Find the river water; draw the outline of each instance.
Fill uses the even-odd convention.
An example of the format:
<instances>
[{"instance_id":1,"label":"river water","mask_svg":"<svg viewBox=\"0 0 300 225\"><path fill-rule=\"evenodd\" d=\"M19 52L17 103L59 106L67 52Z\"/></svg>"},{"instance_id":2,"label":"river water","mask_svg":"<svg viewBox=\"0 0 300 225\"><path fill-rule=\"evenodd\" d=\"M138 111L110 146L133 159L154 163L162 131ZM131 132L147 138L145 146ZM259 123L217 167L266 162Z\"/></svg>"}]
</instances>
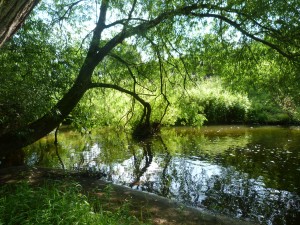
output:
<instances>
[{"instance_id":1,"label":"river water","mask_svg":"<svg viewBox=\"0 0 300 225\"><path fill-rule=\"evenodd\" d=\"M176 200L185 204L215 213L268 225L296 225L300 219L300 127L281 127L211 126L199 128L186 127L172 128L163 128L160 134L150 140L139 142L133 141L130 135L123 132L111 129L103 129L95 131L88 135L82 135L74 131L66 129L61 129L58 136L58 149L54 145L54 134L51 134L25 149L26 156L25 160L27 164L59 168L64 167L71 170L87 170L93 174L100 175L102 179Z\"/></svg>"}]
</instances>

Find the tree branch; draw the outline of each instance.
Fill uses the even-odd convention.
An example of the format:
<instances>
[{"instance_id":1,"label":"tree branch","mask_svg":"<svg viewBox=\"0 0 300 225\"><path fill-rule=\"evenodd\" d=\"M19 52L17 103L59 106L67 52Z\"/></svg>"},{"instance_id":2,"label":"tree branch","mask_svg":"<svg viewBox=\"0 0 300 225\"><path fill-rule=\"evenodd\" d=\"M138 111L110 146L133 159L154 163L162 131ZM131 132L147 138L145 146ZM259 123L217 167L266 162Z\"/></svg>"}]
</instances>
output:
<instances>
[{"instance_id":1,"label":"tree branch","mask_svg":"<svg viewBox=\"0 0 300 225\"><path fill-rule=\"evenodd\" d=\"M87 56L87 58L95 54L99 51L99 45L101 38L102 33L105 28L106 28L105 25L107 12L109 1L110 0L102 0L100 8L100 12L98 21L94 30L92 39L89 50Z\"/></svg>"},{"instance_id":2,"label":"tree branch","mask_svg":"<svg viewBox=\"0 0 300 225\"><path fill-rule=\"evenodd\" d=\"M60 13L60 11L54 11L58 16L58 18L54 20L53 19L52 25L58 22L60 22L65 19L68 19L74 7L84 0L79 0L73 3L71 3L65 6L68 8L61 14L63 15L59 15Z\"/></svg>"},{"instance_id":3,"label":"tree branch","mask_svg":"<svg viewBox=\"0 0 300 225\"><path fill-rule=\"evenodd\" d=\"M235 28L239 31L244 35L269 47L275 50L280 54L285 57L289 59L292 59L299 56L299 54L294 54L288 53L283 50L278 46L270 42L260 38L251 33L245 29L241 27L242 26L235 21L234 21L224 16L216 14L212 14L208 13L205 14L191 13L191 15L196 16L202 18L206 17L215 18L219 19L229 24Z\"/></svg>"},{"instance_id":4,"label":"tree branch","mask_svg":"<svg viewBox=\"0 0 300 225\"><path fill-rule=\"evenodd\" d=\"M114 84L102 83L91 83L89 87L89 89L96 88L107 88L117 90L121 92L125 93L133 97L143 105L143 106L148 107L149 103L147 102L143 99L136 93Z\"/></svg>"},{"instance_id":5,"label":"tree branch","mask_svg":"<svg viewBox=\"0 0 300 225\"><path fill-rule=\"evenodd\" d=\"M151 105L134 92L128 90L119 86L114 84L100 83L91 83L89 87L89 89L94 88L107 88L117 90L121 92L125 93L133 97L139 102L143 105L144 109L143 114L141 118L140 125L143 121L145 117L145 123L150 126L151 107Z\"/></svg>"}]
</instances>

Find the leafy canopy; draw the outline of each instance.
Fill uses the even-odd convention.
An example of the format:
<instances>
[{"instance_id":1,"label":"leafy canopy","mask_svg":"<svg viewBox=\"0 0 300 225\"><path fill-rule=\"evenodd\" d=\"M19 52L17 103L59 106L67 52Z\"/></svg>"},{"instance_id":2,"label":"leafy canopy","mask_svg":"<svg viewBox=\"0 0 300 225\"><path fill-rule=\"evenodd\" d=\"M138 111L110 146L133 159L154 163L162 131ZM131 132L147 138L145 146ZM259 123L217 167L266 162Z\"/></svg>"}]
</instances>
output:
<instances>
[{"instance_id":1,"label":"leafy canopy","mask_svg":"<svg viewBox=\"0 0 300 225\"><path fill-rule=\"evenodd\" d=\"M86 93L85 97L90 103L82 102L83 109L91 108L93 98L99 101L102 91L92 91L96 88L114 89L128 96L123 100L131 107L122 116L130 118L138 111L141 115L134 120L144 122L150 118L151 113L156 116L152 120L162 121L167 112L172 114L171 105L176 105L172 97L177 93L178 99L189 95L189 89L197 88L203 77L220 76L229 82L233 90L245 91L258 89L262 93L266 90L277 95L278 102L287 102L286 95L295 105L299 78L300 34L299 23L299 1L261 1L222 0L148 1L128 0L124 1L50 0L41 3L25 26L1 52L1 80L1 105L5 106L17 104L12 113L0 112L4 116L1 122L5 124L4 131L20 126L11 124L13 115L21 114L23 119L20 124L35 124L30 130L37 130L38 124L33 123L39 118L53 118L47 124L59 122L69 114ZM87 110L82 110L78 108L74 115L87 114ZM116 103L116 108L122 111L122 104ZM19 90L15 88L16 84L22 84ZM114 101L109 99L104 105ZM109 93L110 98L117 98ZM154 113L149 105L155 108Z\"/></svg>"}]
</instances>

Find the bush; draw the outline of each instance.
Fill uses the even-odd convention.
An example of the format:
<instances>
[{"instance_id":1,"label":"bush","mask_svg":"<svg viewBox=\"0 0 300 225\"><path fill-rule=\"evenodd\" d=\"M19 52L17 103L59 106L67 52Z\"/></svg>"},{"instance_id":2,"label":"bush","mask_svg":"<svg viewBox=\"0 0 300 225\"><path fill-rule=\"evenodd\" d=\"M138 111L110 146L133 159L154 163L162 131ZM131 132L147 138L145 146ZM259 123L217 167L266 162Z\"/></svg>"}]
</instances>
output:
<instances>
[{"instance_id":1,"label":"bush","mask_svg":"<svg viewBox=\"0 0 300 225\"><path fill-rule=\"evenodd\" d=\"M202 125L203 123L214 124L242 123L246 120L248 111L251 104L247 96L239 93L233 93L225 89L222 85L221 81L217 79L210 78L209 80L205 80L198 88L194 88L189 91L187 96L180 102L179 107L181 110L178 120L181 124L188 125Z\"/></svg>"}]
</instances>

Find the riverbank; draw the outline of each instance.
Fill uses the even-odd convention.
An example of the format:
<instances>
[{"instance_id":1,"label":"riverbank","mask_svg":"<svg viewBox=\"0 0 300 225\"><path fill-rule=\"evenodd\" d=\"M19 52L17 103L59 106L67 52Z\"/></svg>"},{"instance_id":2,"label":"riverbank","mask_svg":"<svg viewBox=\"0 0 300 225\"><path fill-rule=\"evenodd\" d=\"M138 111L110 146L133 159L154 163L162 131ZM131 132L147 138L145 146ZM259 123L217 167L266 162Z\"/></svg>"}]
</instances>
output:
<instances>
[{"instance_id":1,"label":"riverbank","mask_svg":"<svg viewBox=\"0 0 300 225\"><path fill-rule=\"evenodd\" d=\"M140 220L143 221L150 222L150 224L164 224L168 225L183 224L190 225L194 224L217 225L250 225L254 223L230 218L224 216L213 214L193 208L185 206L174 201L151 194L131 189L123 186L115 185L102 181L95 177L88 176L84 173L68 172L67 173L61 170L53 169L30 167L21 166L23 167L12 167L0 170L0 182L1 186L7 184L18 183L22 181L27 181L32 185L37 185L50 180L62 180L68 182L77 182L81 185L84 192L94 195L101 200L102 206L104 209L113 212L126 202L130 202L130 213ZM110 197L107 200L107 192L108 188Z\"/></svg>"}]
</instances>

